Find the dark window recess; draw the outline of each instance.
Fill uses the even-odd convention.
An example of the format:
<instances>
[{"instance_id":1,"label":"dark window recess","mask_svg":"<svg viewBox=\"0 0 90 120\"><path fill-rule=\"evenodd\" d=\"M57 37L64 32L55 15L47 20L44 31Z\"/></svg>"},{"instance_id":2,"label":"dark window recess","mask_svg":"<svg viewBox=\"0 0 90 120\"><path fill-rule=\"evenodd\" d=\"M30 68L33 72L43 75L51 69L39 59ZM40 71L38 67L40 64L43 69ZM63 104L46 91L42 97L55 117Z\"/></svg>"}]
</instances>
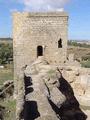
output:
<instances>
[{"instance_id":1,"label":"dark window recess","mask_svg":"<svg viewBox=\"0 0 90 120\"><path fill-rule=\"evenodd\" d=\"M58 42L58 48L62 48L62 40L61 38Z\"/></svg>"},{"instance_id":2,"label":"dark window recess","mask_svg":"<svg viewBox=\"0 0 90 120\"><path fill-rule=\"evenodd\" d=\"M43 56L43 47L42 46L38 46L37 49L37 58L39 56Z\"/></svg>"}]
</instances>

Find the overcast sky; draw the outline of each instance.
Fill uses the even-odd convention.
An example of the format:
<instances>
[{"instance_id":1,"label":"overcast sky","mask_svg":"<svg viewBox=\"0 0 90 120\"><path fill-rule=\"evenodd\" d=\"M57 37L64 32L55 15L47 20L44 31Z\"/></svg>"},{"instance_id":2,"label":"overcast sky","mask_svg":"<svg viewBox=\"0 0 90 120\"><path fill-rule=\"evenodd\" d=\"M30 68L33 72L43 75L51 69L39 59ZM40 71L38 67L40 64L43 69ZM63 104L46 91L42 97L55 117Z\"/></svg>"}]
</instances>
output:
<instances>
[{"instance_id":1,"label":"overcast sky","mask_svg":"<svg viewBox=\"0 0 90 120\"><path fill-rule=\"evenodd\" d=\"M0 0L0 37L8 37L12 36L12 12L15 11L63 11L63 9L68 12L69 16L69 39L89 39L90 41L90 0Z\"/></svg>"}]
</instances>

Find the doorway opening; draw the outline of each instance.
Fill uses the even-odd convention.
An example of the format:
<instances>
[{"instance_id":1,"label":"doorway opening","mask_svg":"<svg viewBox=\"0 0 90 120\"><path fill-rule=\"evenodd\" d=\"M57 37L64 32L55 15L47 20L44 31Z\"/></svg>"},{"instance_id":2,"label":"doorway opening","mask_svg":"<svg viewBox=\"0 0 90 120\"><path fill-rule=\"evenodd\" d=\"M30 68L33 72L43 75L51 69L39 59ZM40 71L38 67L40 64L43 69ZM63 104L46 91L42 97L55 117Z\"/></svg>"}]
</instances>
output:
<instances>
[{"instance_id":1,"label":"doorway opening","mask_svg":"<svg viewBox=\"0 0 90 120\"><path fill-rule=\"evenodd\" d=\"M60 40L58 42L58 48L62 48L62 39L60 37Z\"/></svg>"},{"instance_id":2,"label":"doorway opening","mask_svg":"<svg viewBox=\"0 0 90 120\"><path fill-rule=\"evenodd\" d=\"M43 56L43 47L42 46L38 46L37 49L37 58L39 56Z\"/></svg>"}]
</instances>

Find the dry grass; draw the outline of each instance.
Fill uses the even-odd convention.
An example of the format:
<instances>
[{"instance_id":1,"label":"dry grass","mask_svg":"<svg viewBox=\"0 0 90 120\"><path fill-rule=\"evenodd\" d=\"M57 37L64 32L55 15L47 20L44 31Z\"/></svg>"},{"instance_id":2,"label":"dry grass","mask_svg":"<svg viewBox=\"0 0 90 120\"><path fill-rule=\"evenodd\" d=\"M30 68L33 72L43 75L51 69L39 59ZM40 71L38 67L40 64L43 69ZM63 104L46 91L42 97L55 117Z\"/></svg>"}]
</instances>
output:
<instances>
[{"instance_id":1,"label":"dry grass","mask_svg":"<svg viewBox=\"0 0 90 120\"><path fill-rule=\"evenodd\" d=\"M13 80L13 68L9 66L9 67L2 69L0 69L0 85L1 85L7 80Z\"/></svg>"},{"instance_id":2,"label":"dry grass","mask_svg":"<svg viewBox=\"0 0 90 120\"><path fill-rule=\"evenodd\" d=\"M12 99L13 100L8 100L0 101L0 104L6 108L6 111L4 116L4 120L15 120L15 115L16 105L16 101Z\"/></svg>"},{"instance_id":3,"label":"dry grass","mask_svg":"<svg viewBox=\"0 0 90 120\"><path fill-rule=\"evenodd\" d=\"M73 53L75 54L75 59L77 59L81 60L82 57L88 55L90 55L90 48L79 47L69 46L68 47L68 54Z\"/></svg>"}]
</instances>

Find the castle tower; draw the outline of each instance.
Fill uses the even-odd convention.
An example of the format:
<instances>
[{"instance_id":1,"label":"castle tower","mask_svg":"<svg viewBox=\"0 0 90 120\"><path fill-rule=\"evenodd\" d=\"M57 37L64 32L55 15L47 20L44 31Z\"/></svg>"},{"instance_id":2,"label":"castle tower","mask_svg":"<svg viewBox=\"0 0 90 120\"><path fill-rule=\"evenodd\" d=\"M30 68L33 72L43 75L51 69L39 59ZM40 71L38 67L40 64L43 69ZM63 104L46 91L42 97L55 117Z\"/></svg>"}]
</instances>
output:
<instances>
[{"instance_id":1,"label":"castle tower","mask_svg":"<svg viewBox=\"0 0 90 120\"><path fill-rule=\"evenodd\" d=\"M14 59L14 79L17 79L17 77L21 68L26 65L31 65L29 64L36 60L39 56L43 56L50 64L54 64L58 65L65 62L66 61L67 51L67 45L68 27L68 17L67 13L63 12L57 12L39 13L33 13L25 12L19 13L21 12L17 12L13 13L13 41Z\"/></svg>"}]
</instances>

